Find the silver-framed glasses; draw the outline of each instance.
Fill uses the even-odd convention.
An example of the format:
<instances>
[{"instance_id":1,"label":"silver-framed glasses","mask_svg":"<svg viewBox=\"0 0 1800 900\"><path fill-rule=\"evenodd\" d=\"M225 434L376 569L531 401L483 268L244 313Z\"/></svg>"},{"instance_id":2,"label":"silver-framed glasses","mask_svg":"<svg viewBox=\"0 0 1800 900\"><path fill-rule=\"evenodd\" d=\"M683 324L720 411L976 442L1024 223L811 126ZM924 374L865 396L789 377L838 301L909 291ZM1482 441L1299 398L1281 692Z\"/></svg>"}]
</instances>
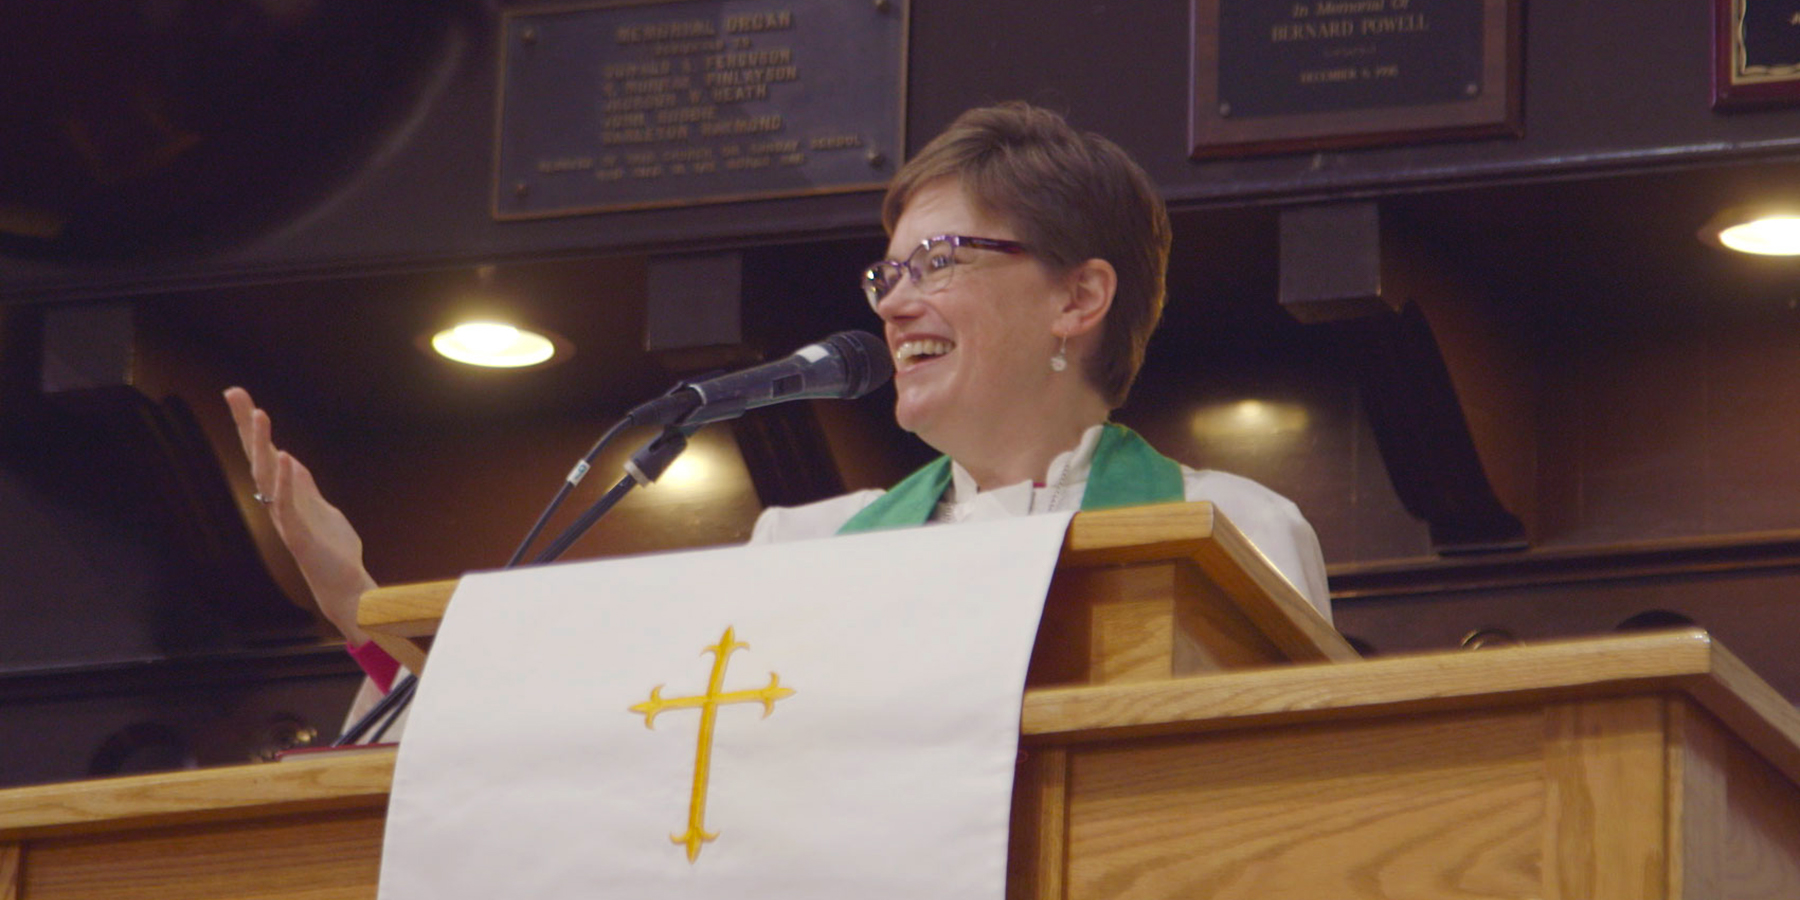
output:
<instances>
[{"instance_id":1,"label":"silver-framed glasses","mask_svg":"<svg viewBox=\"0 0 1800 900\"><path fill-rule=\"evenodd\" d=\"M862 278L862 287L872 309L878 310L880 301L899 285L903 279L910 277L922 294L936 294L949 285L958 266L957 249L967 248L1013 254L1021 254L1031 252L1024 244L1009 240L946 234L926 238L903 260L883 260L870 265Z\"/></svg>"}]
</instances>

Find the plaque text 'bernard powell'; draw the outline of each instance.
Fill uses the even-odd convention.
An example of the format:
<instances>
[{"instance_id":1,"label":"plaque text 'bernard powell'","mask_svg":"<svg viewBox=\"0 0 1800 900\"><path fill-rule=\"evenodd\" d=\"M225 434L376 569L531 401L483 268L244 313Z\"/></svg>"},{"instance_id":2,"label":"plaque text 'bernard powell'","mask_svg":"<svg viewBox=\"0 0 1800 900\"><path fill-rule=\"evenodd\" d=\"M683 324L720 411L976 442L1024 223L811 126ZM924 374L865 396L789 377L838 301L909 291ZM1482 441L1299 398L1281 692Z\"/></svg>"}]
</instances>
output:
<instances>
[{"instance_id":1,"label":"plaque text 'bernard powell'","mask_svg":"<svg viewBox=\"0 0 1800 900\"><path fill-rule=\"evenodd\" d=\"M904 144L901 135L905 4L847 4L830 0L673 0L669 1L506 16L493 214L507 219L877 188L890 178Z\"/></svg>"},{"instance_id":2,"label":"plaque text 'bernard powell'","mask_svg":"<svg viewBox=\"0 0 1800 900\"><path fill-rule=\"evenodd\" d=\"M1475 96L1481 88L1483 10L1479 0L1308 0L1274 4L1228 0L1220 5L1219 102L1222 116L1273 115L1461 101Z\"/></svg>"},{"instance_id":3,"label":"plaque text 'bernard powell'","mask_svg":"<svg viewBox=\"0 0 1800 900\"><path fill-rule=\"evenodd\" d=\"M1520 0L1192 0L1194 20L1190 133L1195 157L1304 150L1519 133Z\"/></svg>"}]
</instances>

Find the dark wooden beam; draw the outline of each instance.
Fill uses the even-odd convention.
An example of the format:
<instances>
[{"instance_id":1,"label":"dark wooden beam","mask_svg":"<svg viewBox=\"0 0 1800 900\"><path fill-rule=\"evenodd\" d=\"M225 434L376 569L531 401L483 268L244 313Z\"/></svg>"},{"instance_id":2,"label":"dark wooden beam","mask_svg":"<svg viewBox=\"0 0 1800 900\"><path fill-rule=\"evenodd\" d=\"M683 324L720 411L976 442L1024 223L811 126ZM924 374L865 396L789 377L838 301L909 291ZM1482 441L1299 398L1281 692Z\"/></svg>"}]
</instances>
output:
<instances>
[{"instance_id":1,"label":"dark wooden beam","mask_svg":"<svg viewBox=\"0 0 1800 900\"><path fill-rule=\"evenodd\" d=\"M1364 407L1395 491L1407 511L1429 524L1432 545L1440 554L1522 549L1527 544L1524 524L1500 503L1488 479L1436 339L1418 304L1409 304L1400 310L1331 325L1341 333L1340 351L1358 373Z\"/></svg>"},{"instance_id":2,"label":"dark wooden beam","mask_svg":"<svg viewBox=\"0 0 1800 900\"><path fill-rule=\"evenodd\" d=\"M1385 241L1378 206L1371 202L1293 209L1281 213L1280 302L1296 319L1336 331L1338 351L1357 374L1365 410L1395 491L1407 511L1429 525L1432 544L1441 554L1523 548L1527 544L1524 524L1499 501L1488 478L1441 348L1416 299L1419 292L1450 289L1445 279L1415 277L1418 267L1405 257L1418 251L1416 245Z\"/></svg>"},{"instance_id":3,"label":"dark wooden beam","mask_svg":"<svg viewBox=\"0 0 1800 900\"><path fill-rule=\"evenodd\" d=\"M650 257L646 272L645 348L671 372L686 373L742 362L755 357L744 345L742 322L743 290L743 253L728 252Z\"/></svg>"},{"instance_id":4,"label":"dark wooden beam","mask_svg":"<svg viewBox=\"0 0 1800 900\"><path fill-rule=\"evenodd\" d=\"M1310 324L1343 320L1392 311L1383 298L1379 209L1374 202L1332 204L1283 210L1279 218L1279 303L1297 320Z\"/></svg>"}]
</instances>

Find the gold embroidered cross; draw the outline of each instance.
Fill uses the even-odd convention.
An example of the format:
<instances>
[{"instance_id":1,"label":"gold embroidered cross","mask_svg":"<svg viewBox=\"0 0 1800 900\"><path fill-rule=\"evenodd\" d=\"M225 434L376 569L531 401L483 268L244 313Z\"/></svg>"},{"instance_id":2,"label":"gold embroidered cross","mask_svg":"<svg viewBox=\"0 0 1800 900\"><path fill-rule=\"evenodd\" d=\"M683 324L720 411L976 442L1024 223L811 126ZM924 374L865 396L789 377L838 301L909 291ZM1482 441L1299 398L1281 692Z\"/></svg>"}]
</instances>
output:
<instances>
[{"instance_id":1,"label":"gold embroidered cross","mask_svg":"<svg viewBox=\"0 0 1800 900\"><path fill-rule=\"evenodd\" d=\"M719 643L701 651L714 653L715 658L706 692L702 695L664 699L660 695L661 685L653 688L648 701L631 706L630 712L644 714L646 727L652 729L655 716L670 709L699 708L701 713L698 743L687 830L684 834L670 836L673 843L685 845L690 864L696 861L702 844L714 840L718 834L704 831L703 821L713 733L718 707L726 704L760 702L764 706L764 719L773 712L774 702L795 694L792 689L779 686L779 675L771 671L769 685L758 690L721 691L728 658L733 651L750 646L735 641L733 628L727 627Z\"/></svg>"}]
</instances>

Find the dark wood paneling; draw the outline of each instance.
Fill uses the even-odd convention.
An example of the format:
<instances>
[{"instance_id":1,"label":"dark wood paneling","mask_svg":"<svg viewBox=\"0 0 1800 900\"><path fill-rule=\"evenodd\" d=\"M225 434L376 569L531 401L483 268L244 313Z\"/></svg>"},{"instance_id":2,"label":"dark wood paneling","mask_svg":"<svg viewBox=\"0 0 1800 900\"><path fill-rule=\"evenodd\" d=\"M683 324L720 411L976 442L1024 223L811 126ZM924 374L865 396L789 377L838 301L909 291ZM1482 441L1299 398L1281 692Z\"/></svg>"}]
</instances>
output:
<instances>
[{"instance_id":1,"label":"dark wood paneling","mask_svg":"<svg viewBox=\"0 0 1800 900\"><path fill-rule=\"evenodd\" d=\"M1562 580L1498 585L1412 595L1373 594L1335 603L1335 623L1343 631L1383 654L1456 647L1471 633L1485 628L1503 631L1524 642L1612 632L1632 617L1654 610L1678 614L1706 628L1793 702L1800 702L1800 663L1792 654L1792 636L1800 626L1800 608L1791 600L1800 583L1800 571L1790 557L1785 565L1714 571L1700 569L1660 576L1634 575L1617 569L1598 580Z\"/></svg>"},{"instance_id":2,"label":"dark wood paneling","mask_svg":"<svg viewBox=\"0 0 1800 900\"><path fill-rule=\"evenodd\" d=\"M1705 514L1708 530L1723 532L1791 528L1800 523L1800 373L1800 312L1791 309L1763 327L1730 326L1709 343L1708 386L1705 426L1709 439L1705 468Z\"/></svg>"},{"instance_id":3,"label":"dark wood paneling","mask_svg":"<svg viewBox=\"0 0 1800 900\"><path fill-rule=\"evenodd\" d=\"M968 106L1021 97L1066 110L1079 125L1110 135L1138 157L1181 208L1376 193L1504 179L1554 176L1800 153L1800 111L1724 116L1711 112L1707 7L1681 4L1665 15L1639 16L1628 3L1548 4L1530 9L1526 32L1525 137L1194 163L1186 155L1188 4L1078 4L1048 15L1037 0L913 0L907 131L915 148ZM165 290L181 286L290 280L331 274L389 272L576 254L687 251L877 232L874 197L855 194L506 223L493 222L487 212L494 120L496 10L471 3L445 4L439 47L419 56L420 96L416 110L331 189L277 227L244 245L191 256L175 253L128 264L0 261L0 299L33 300Z\"/></svg>"},{"instance_id":4,"label":"dark wood paneling","mask_svg":"<svg viewBox=\"0 0 1800 900\"><path fill-rule=\"evenodd\" d=\"M247 652L0 674L0 786L69 780L124 771L147 771L177 765L184 756L192 766L246 762L295 731L316 730L318 740L329 741L337 733L349 700L362 679L354 662L337 647L313 647Z\"/></svg>"},{"instance_id":5,"label":"dark wood paneling","mask_svg":"<svg viewBox=\"0 0 1800 900\"><path fill-rule=\"evenodd\" d=\"M1717 534L1793 527L1800 484L1789 463L1800 450L1800 435L1786 425L1797 410L1794 392L1785 388L1800 371L1794 339L1800 328L1792 311L1770 308L1757 326L1738 323L1743 314L1726 311L1706 298L1697 298L1673 321L1602 324L1544 343L1546 390L1540 433L1543 478L1540 487L1548 540L1559 542L1603 542L1699 534Z\"/></svg>"}]
</instances>

